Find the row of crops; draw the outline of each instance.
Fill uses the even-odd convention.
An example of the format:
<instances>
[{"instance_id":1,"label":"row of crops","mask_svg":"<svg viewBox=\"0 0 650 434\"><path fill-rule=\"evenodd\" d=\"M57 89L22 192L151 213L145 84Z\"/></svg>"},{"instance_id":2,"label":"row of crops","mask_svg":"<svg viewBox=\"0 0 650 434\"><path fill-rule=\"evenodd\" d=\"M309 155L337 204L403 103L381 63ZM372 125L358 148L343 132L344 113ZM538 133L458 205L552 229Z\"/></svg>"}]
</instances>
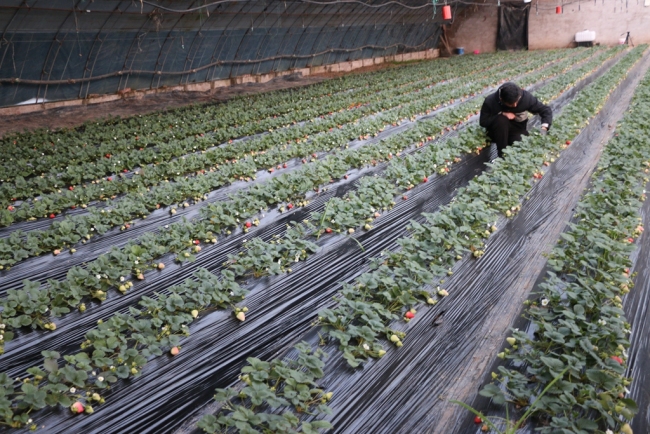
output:
<instances>
[{"instance_id":1,"label":"row of crops","mask_svg":"<svg viewBox=\"0 0 650 434\"><path fill-rule=\"evenodd\" d=\"M499 54L420 63L337 79L299 89L239 98L221 105L195 106L167 112L89 123L71 130L31 132L1 139L0 284L0 418L7 427L30 429L45 427L49 432L100 431L317 432L326 429L364 431L359 415L376 404L357 402L352 393L370 378L377 389L387 380L371 373L408 346L410 329L419 327L422 311L445 312L457 300L445 282L462 261L479 268L490 238L518 215L535 186L608 102L610 94L645 62L644 46ZM535 322L535 333L515 332L499 358L513 359L515 366L502 367L482 393L498 404L513 400L524 409L550 384L533 409L546 432L595 432L623 428L637 408L626 392L625 361L629 345L621 298L632 285L628 269L635 238L643 231L637 220L643 186L633 175L645 164L643 143L628 150L634 119L626 122L601 159L593 194L585 195L574 224L548 259L554 271L539 302L531 302L525 314ZM485 95L501 83L513 79L554 108L555 122L547 136L535 132L506 151L506 158L485 166L489 141L475 120ZM632 116L646 117L641 90ZM614 209L602 218L602 201ZM482 414L487 429L499 429ZM402 429L376 423L390 433Z\"/></svg>"}]
</instances>

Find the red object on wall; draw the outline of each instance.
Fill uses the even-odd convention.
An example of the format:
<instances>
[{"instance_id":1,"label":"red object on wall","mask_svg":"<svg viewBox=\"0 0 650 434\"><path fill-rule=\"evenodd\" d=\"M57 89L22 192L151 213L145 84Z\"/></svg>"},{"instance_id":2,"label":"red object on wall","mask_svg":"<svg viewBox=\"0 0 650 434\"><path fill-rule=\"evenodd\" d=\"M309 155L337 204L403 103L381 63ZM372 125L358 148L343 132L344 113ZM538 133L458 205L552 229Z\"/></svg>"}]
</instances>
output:
<instances>
[{"instance_id":1,"label":"red object on wall","mask_svg":"<svg viewBox=\"0 0 650 434\"><path fill-rule=\"evenodd\" d=\"M562 12L562 6L557 6L556 9L556 14L561 14Z\"/></svg>"},{"instance_id":2,"label":"red object on wall","mask_svg":"<svg viewBox=\"0 0 650 434\"><path fill-rule=\"evenodd\" d=\"M451 6L449 5L445 5L442 9L443 19L446 20L451 20L452 16L451 11Z\"/></svg>"}]
</instances>

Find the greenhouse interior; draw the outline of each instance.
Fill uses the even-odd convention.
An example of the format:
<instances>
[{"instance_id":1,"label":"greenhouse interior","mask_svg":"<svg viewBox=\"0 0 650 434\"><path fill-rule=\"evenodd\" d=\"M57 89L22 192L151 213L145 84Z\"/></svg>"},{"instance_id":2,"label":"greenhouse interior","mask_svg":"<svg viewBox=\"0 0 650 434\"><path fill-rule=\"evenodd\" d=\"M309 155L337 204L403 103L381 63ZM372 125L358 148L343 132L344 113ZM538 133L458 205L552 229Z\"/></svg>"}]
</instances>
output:
<instances>
[{"instance_id":1,"label":"greenhouse interior","mask_svg":"<svg viewBox=\"0 0 650 434\"><path fill-rule=\"evenodd\" d=\"M0 0L0 401L0 432L84 433L525 434L650 434L650 241L643 231L650 221L646 189L650 180L650 0Z\"/></svg>"}]
</instances>

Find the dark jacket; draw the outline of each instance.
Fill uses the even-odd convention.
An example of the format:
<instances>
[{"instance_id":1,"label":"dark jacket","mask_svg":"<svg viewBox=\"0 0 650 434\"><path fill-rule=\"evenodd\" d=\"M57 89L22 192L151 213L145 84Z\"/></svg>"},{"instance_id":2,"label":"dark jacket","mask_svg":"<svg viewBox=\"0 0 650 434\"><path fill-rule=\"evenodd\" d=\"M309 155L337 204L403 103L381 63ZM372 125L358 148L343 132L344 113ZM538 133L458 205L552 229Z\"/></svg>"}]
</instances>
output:
<instances>
[{"instance_id":1,"label":"dark jacket","mask_svg":"<svg viewBox=\"0 0 650 434\"><path fill-rule=\"evenodd\" d=\"M549 106L543 104L534 96L529 92L523 89L523 94L516 107L511 107L501 104L498 91L488 96L483 103L480 114L480 125L488 130L495 121L501 112L510 112L518 116L514 121L527 122L527 112L540 115L542 124L548 124L549 129L552 123L552 111Z\"/></svg>"}]
</instances>

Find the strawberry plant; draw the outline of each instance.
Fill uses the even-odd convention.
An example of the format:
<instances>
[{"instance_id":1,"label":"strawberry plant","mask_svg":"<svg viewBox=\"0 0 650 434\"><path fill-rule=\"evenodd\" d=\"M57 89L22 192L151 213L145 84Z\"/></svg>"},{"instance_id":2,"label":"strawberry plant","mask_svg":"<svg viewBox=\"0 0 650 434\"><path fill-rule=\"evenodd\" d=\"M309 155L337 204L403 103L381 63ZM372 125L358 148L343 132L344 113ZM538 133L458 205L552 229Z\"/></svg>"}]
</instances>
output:
<instances>
[{"instance_id":1,"label":"strawberry plant","mask_svg":"<svg viewBox=\"0 0 650 434\"><path fill-rule=\"evenodd\" d=\"M322 377L324 363L322 359L327 355L319 349L312 351L308 343L303 342L295 346L297 360L287 360L276 359L266 362L253 357L247 359L249 365L242 368L239 378L245 385L240 388L217 389L214 399L221 404L221 410L217 416L210 414L204 416L196 425L207 433L225 432L234 428L239 432L276 432L317 434L320 429L327 429L332 427L328 421L301 421L300 416L305 413L314 416L332 414L326 403L332 399L333 394L320 388L316 381ZM284 410L281 415L264 409L272 410L277 409Z\"/></svg>"},{"instance_id":2,"label":"strawberry plant","mask_svg":"<svg viewBox=\"0 0 650 434\"><path fill-rule=\"evenodd\" d=\"M90 216L76 216L65 220L73 223L72 229L80 237L88 238L91 233L102 234L112 226L130 224L130 219L139 216L144 217L152 210L158 208L162 204L168 204L183 200L188 196L200 198L209 191L223 185L235 175L239 177L246 175L253 178L260 165L265 166L267 162L260 163L262 156L258 155L244 158L244 159L213 172L188 180L179 180L174 184L163 184L152 191L144 192L143 188L132 198L126 198L114 204L114 208L107 210L93 210ZM410 105L406 104L378 117L359 124L352 124L334 134L326 134L308 144L278 150L267 157L276 159L273 164L303 154L309 150L321 149L325 147L332 149L346 145L351 137L355 137L359 130L371 128L376 132L380 131L388 124L397 122L403 116L409 116ZM47 240L35 250L27 253L30 257L67 246L65 242L56 236L55 226L50 230L34 232L34 237ZM433 104L437 101L442 101L455 94L462 94L466 89L456 90L450 89L448 93L431 95L432 100L419 100L413 104ZM20 242L9 246L0 247L0 251L8 252L18 250L25 251ZM492 76L472 85L478 90L487 86L496 78ZM15 263L10 257L0 257L8 265ZM502 76L507 76L508 72L503 72ZM8 241L0 240L0 245ZM249 143L242 146L253 146ZM248 153L251 148L246 148Z\"/></svg>"},{"instance_id":3,"label":"strawberry plant","mask_svg":"<svg viewBox=\"0 0 650 434\"><path fill-rule=\"evenodd\" d=\"M319 316L319 321L328 335L340 341L342 353L350 365L357 366L368 357L362 348L378 345L380 336L391 336L396 333L387 326L390 321L399 317L396 313L417 302L416 297L431 298L428 292L421 289L425 283L441 279L452 264L466 252L471 250L475 257L481 257L484 240L491 232L487 230L500 212L510 217L518 211L521 198L530 187L530 179L548 154L559 152L567 137L573 137L588 121L587 115L594 116L611 92L640 57L645 47L640 47L628 54L604 75L582 91L562 112L547 136L531 135L507 150L508 158L500 161L492 170L481 175L460 190L453 203L443 208L437 213L426 216L427 224L412 223L409 228L413 237L399 240L401 251L388 253L371 263L371 271L357 279L357 284L343 284L337 308L323 310Z\"/></svg>"},{"instance_id":4,"label":"strawberry plant","mask_svg":"<svg viewBox=\"0 0 650 434\"><path fill-rule=\"evenodd\" d=\"M547 397L530 407L541 424L540 432L554 432L558 430L597 432L614 429L625 431L625 421L629 421L638 410L637 405L625 395L631 379L624 377L631 325L625 319L621 298L633 287L629 271L635 239L643 232L639 210L645 197L646 172L650 164L647 158L650 146L643 121L650 112L650 75L646 76L636 90L631 106L619 124L616 136L607 144L592 178L590 187L578 203L573 220L548 258L549 275L539 286L539 297L526 302L525 316L534 324L533 335L515 330L508 346L499 354L499 358L511 360L518 368L499 367L499 373L493 374L494 382L484 387L481 394L501 404L514 400L527 403L543 388L547 389ZM556 385L550 381L562 370L568 373Z\"/></svg>"},{"instance_id":5,"label":"strawberry plant","mask_svg":"<svg viewBox=\"0 0 650 434\"><path fill-rule=\"evenodd\" d=\"M358 150L347 150L319 162L316 167L276 178L266 185L254 187L245 193L236 195L230 204L217 203L202 209L202 220L198 222L178 223L169 226L168 230L145 235L121 249L116 249L90 263L85 271L82 267L73 267L68 274L68 279L56 284L58 297L54 298L55 291L46 290L54 307L53 312L62 314L80 305L82 296L90 296L100 301L106 298L106 291L112 286L121 289L123 277L130 274L140 279L144 278L144 271L151 266L155 267L154 260L167 252L177 253L177 261L194 260L194 253L189 248L195 239L216 240L214 234L236 226L243 220L256 214L259 210L282 201L297 203L304 192L328 182L332 178L340 178L350 164L359 167L373 162L390 160L393 154L403 150L405 143L429 137L450 122L459 122L478 107L479 103L475 101L468 106L453 108L432 119L419 123L416 129L402 137L396 136L376 144L364 146ZM450 161L449 153L442 147L439 155L424 155L423 160L428 160L435 157L434 162ZM476 144L472 138L467 144L464 140L449 142L455 146L466 146L464 152L471 152ZM258 275L266 273L266 268L276 270L277 266L259 267L255 271ZM43 328L45 323L35 317L30 325ZM99 232L107 230L96 223L95 229ZM282 192L288 196L281 198L277 192ZM238 272L248 269L237 267Z\"/></svg>"},{"instance_id":6,"label":"strawberry plant","mask_svg":"<svg viewBox=\"0 0 650 434\"><path fill-rule=\"evenodd\" d=\"M363 87L353 92L342 92L337 95L327 94L327 98L320 101L320 109L309 99L291 100L287 115L278 117L277 112L263 123L254 117L249 120L251 106L239 104L241 111L235 113L234 126L204 135L203 133L212 129L210 125L201 125L198 114L188 113L189 109L182 110L186 117L195 118L192 127L177 118L159 114L136 118L140 127L149 125L149 130L132 131L132 121L129 129L117 129L115 124L109 125L110 130L101 134L95 133L95 140L111 142L96 146L87 146L90 137L78 138L71 147L66 147L69 137L52 138L41 151L51 152L52 156L43 153L34 155L31 164L22 166L12 159L5 176L10 178L12 171L19 170L13 189L7 183L0 188L0 198L17 197L36 192L25 184L24 176L41 173L41 177L33 179L42 193L56 191L57 185L95 179L100 174L109 174L115 171L117 166L132 168L138 164L162 161L172 156L205 149L213 143L287 126L328 113L332 114L346 108L354 109L364 104L360 103L350 105L349 102L365 97L381 100L381 95L375 95L378 90L383 89L380 93L400 94L400 83L408 83L401 93L420 88L430 83L432 77L440 76L442 80L454 76L453 68L443 63L438 63L435 68L418 68L420 77L402 74L393 77L394 86L386 88L381 76L372 87ZM220 119L233 117L234 103L228 103L230 109L226 114L219 111ZM15 153L17 149L30 151L30 147L21 140L22 147L10 146L9 151ZM75 155L79 161L59 157L62 152ZM214 123L214 117L208 118L201 112L201 117L209 124ZM159 128L170 126L171 136ZM149 138L149 142L138 141L140 136ZM92 129L88 124L83 130L85 134ZM44 174L49 171L48 179L43 179ZM286 105L278 108L281 114ZM31 139L39 135L31 134ZM86 168L80 165L86 162Z\"/></svg>"},{"instance_id":7,"label":"strawberry plant","mask_svg":"<svg viewBox=\"0 0 650 434\"><path fill-rule=\"evenodd\" d=\"M232 308L238 313L247 312L247 308L234 308L233 304L243 300L246 293L234 280L234 276L229 270L222 273L221 279L204 269L199 269L192 278L153 297L143 297L139 302L139 308L130 307L128 313L117 313L106 320L99 320L96 328L87 332L81 346L82 351L71 355L64 355L62 362L60 353L53 351L43 351L43 364L28 369L24 378L10 379L5 372L0 374L0 393L3 398L0 402L0 422L11 427L37 429L30 416L30 412L50 406L70 407L73 413L93 413L92 405L101 405L105 400L103 396L117 380L138 377L149 359L162 355L164 347L178 355L181 338L189 336L188 325L206 310L217 308L223 309ZM308 366L314 366L316 362L308 357ZM5 337L9 333L1 325Z\"/></svg>"}]
</instances>

